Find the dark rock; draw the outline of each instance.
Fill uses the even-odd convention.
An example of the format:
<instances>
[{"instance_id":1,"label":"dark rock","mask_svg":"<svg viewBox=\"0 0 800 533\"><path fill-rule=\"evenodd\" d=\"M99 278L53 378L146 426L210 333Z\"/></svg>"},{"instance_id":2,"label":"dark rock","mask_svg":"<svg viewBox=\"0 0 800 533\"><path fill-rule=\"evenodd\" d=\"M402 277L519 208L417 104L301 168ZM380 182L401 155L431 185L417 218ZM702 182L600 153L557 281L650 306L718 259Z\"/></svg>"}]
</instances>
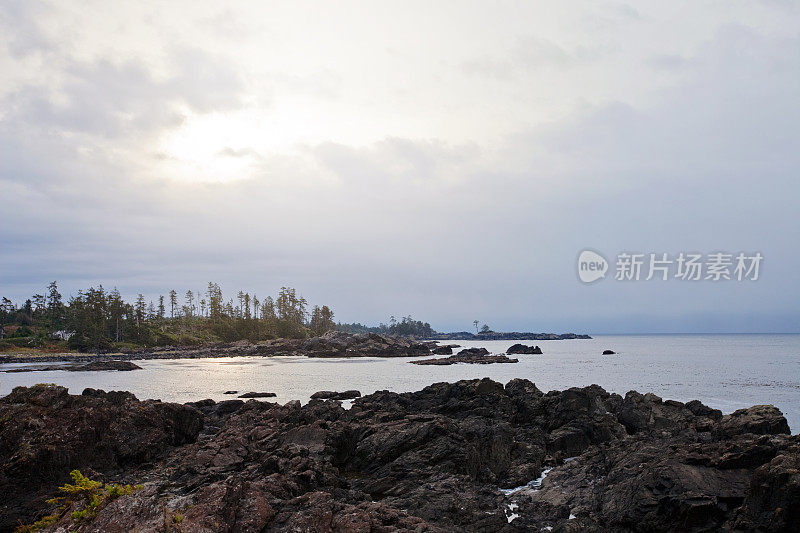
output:
<instances>
[{"instance_id":1,"label":"dark rock","mask_svg":"<svg viewBox=\"0 0 800 533\"><path fill-rule=\"evenodd\" d=\"M31 366L15 368L4 370L4 372L9 373L23 373L41 371L62 371L69 370L71 365L34 365L36 366Z\"/></svg>"},{"instance_id":2,"label":"dark rock","mask_svg":"<svg viewBox=\"0 0 800 533\"><path fill-rule=\"evenodd\" d=\"M456 355L463 356L474 356L487 355L491 353L485 348L479 347L481 348L466 348L459 351Z\"/></svg>"},{"instance_id":3,"label":"dark rock","mask_svg":"<svg viewBox=\"0 0 800 533\"><path fill-rule=\"evenodd\" d=\"M129 371L141 369L141 367L129 361L107 360L109 361L94 361L87 364L72 368L69 368L70 371L105 371L109 370L124 371Z\"/></svg>"},{"instance_id":4,"label":"dark rock","mask_svg":"<svg viewBox=\"0 0 800 533\"><path fill-rule=\"evenodd\" d=\"M216 403L214 410L215 414L220 415L224 415L232 413L238 411L244 404L243 400L227 400Z\"/></svg>"},{"instance_id":5,"label":"dark rock","mask_svg":"<svg viewBox=\"0 0 800 533\"><path fill-rule=\"evenodd\" d=\"M413 364L424 365L451 365L459 363L476 364L511 363L517 363L519 359L511 359L504 355L487 355L477 354L473 352L464 354L462 350L459 354L450 356L445 358L439 358L409 361Z\"/></svg>"},{"instance_id":6,"label":"dark rock","mask_svg":"<svg viewBox=\"0 0 800 533\"><path fill-rule=\"evenodd\" d=\"M356 390L349 390L344 392L326 391L318 391L311 395L311 399L321 399L325 400L329 399L336 400L348 400L357 398L361 396L360 392Z\"/></svg>"},{"instance_id":7,"label":"dark rock","mask_svg":"<svg viewBox=\"0 0 800 533\"><path fill-rule=\"evenodd\" d=\"M715 428L715 435L726 437L748 433L763 435L790 434L790 430L786 419L778 409L771 405L758 405L745 409L740 409L729 415L724 416L720 422Z\"/></svg>"},{"instance_id":8,"label":"dark rock","mask_svg":"<svg viewBox=\"0 0 800 533\"><path fill-rule=\"evenodd\" d=\"M431 354L431 344L420 342L404 338L372 333L360 334L352 334L336 331L330 331L321 336L306 340L296 347L294 353L311 357L409 357L427 355ZM284 350L279 353L286 353Z\"/></svg>"},{"instance_id":9,"label":"dark rock","mask_svg":"<svg viewBox=\"0 0 800 533\"><path fill-rule=\"evenodd\" d=\"M276 397L276 393L268 392L250 392L239 395L238 398L259 398L272 397Z\"/></svg>"},{"instance_id":10,"label":"dark rock","mask_svg":"<svg viewBox=\"0 0 800 533\"><path fill-rule=\"evenodd\" d=\"M65 481L72 467L103 481L143 483L144 487L98 508L94 518L75 525L71 508L43 531L306 531L614 531L793 531L800 516L800 437L784 434L780 413L770 406L759 406L726 416L697 402L682 403L632 391L623 397L594 386L542 393L531 381L516 378L505 385L485 379L434 384L411 394L380 391L354 401L351 410L329 401L276 403L208 400L182 406L117 397L90 389L85 396L70 396L63 387L18 388L0 401L0 526L5 531L51 511L44 502ZM518 516L509 522L511 507Z\"/></svg>"},{"instance_id":11,"label":"dark rock","mask_svg":"<svg viewBox=\"0 0 800 533\"><path fill-rule=\"evenodd\" d=\"M238 394L238 391L234 390L228 390L230 391L226 391L222 394L229 395L233 395Z\"/></svg>"},{"instance_id":12,"label":"dark rock","mask_svg":"<svg viewBox=\"0 0 800 533\"><path fill-rule=\"evenodd\" d=\"M10 373L44 371L128 371L141 369L141 367L129 361L111 360L103 360L101 361L92 361L86 364L40 365L11 369L5 371Z\"/></svg>"},{"instance_id":13,"label":"dark rock","mask_svg":"<svg viewBox=\"0 0 800 533\"><path fill-rule=\"evenodd\" d=\"M538 389L534 383L526 379L517 378L510 381L505 387L506 392L513 396L529 396L538 397L543 395L543 392Z\"/></svg>"},{"instance_id":14,"label":"dark rock","mask_svg":"<svg viewBox=\"0 0 800 533\"><path fill-rule=\"evenodd\" d=\"M607 349L602 352L602 355L612 355L617 353L613 350Z\"/></svg>"},{"instance_id":15,"label":"dark rock","mask_svg":"<svg viewBox=\"0 0 800 533\"><path fill-rule=\"evenodd\" d=\"M737 510L736 517L733 521L733 527L740 530L785 531L796 531L800 522L800 443L795 439L792 447L780 451L780 454L756 469L752 474L742 507Z\"/></svg>"},{"instance_id":16,"label":"dark rock","mask_svg":"<svg viewBox=\"0 0 800 533\"><path fill-rule=\"evenodd\" d=\"M200 410L204 412L209 408L216 406L216 402L212 399L206 399L193 402L189 402L186 404Z\"/></svg>"},{"instance_id":17,"label":"dark rock","mask_svg":"<svg viewBox=\"0 0 800 533\"><path fill-rule=\"evenodd\" d=\"M88 389L81 395L69 395L66 388L53 385L38 385L31 387L17 387L8 395L0 400L0 494L0 531L10 531L21 523L33 522L46 505L45 500L55 495L56 487L65 483L71 470L110 472L125 468L133 468L162 459L172 448L194 442L203 424L203 415L194 408L176 404L136 400L131 393Z\"/></svg>"},{"instance_id":18,"label":"dark rock","mask_svg":"<svg viewBox=\"0 0 800 533\"><path fill-rule=\"evenodd\" d=\"M451 355L453 352L452 348L448 346L441 346L433 349L432 352L435 355Z\"/></svg>"},{"instance_id":19,"label":"dark rock","mask_svg":"<svg viewBox=\"0 0 800 533\"><path fill-rule=\"evenodd\" d=\"M138 401L136 397L133 393L126 391L109 391L107 392L101 389L85 388L82 393L82 396L86 396L104 399L115 405L120 405L128 401Z\"/></svg>"},{"instance_id":20,"label":"dark rock","mask_svg":"<svg viewBox=\"0 0 800 533\"><path fill-rule=\"evenodd\" d=\"M721 410L713 409L703 404L697 400L693 400L686 403L685 407L691 411L695 415L699 417L708 417L718 422L723 416Z\"/></svg>"},{"instance_id":21,"label":"dark rock","mask_svg":"<svg viewBox=\"0 0 800 533\"><path fill-rule=\"evenodd\" d=\"M537 346L528 346L521 344L515 344L507 349L506 353L510 355L513 354L542 354L542 350Z\"/></svg>"}]
</instances>

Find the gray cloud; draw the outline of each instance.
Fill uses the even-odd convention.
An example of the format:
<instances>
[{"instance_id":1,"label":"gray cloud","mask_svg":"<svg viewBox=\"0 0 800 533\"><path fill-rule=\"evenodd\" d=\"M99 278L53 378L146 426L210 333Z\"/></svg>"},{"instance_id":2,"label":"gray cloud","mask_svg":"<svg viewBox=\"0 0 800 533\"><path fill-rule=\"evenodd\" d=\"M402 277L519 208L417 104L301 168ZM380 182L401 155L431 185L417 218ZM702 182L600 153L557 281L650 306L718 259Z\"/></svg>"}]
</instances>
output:
<instances>
[{"instance_id":1,"label":"gray cloud","mask_svg":"<svg viewBox=\"0 0 800 533\"><path fill-rule=\"evenodd\" d=\"M178 106L183 105L199 113L235 108L241 105L242 83L238 75L229 67L196 50L183 50L175 54L173 76L163 81L155 78L144 63L133 61L117 64L105 59L90 63L67 60L62 68L63 80L58 86L27 85L7 96L4 103L12 111L7 120L11 122L18 121L44 129L55 128L62 132L87 134L108 137L130 136L179 125L184 117Z\"/></svg>"},{"instance_id":2,"label":"gray cloud","mask_svg":"<svg viewBox=\"0 0 800 533\"><path fill-rule=\"evenodd\" d=\"M7 37L6 43L11 53L18 58L37 52L49 52L54 50L55 46L43 33L36 21L45 9L43 3L33 0L9 0L4 3L0 12L0 28Z\"/></svg>"},{"instance_id":3,"label":"gray cloud","mask_svg":"<svg viewBox=\"0 0 800 533\"><path fill-rule=\"evenodd\" d=\"M390 75L394 64L362 78L326 63L285 73L276 68L258 84L251 68L230 61L230 55L169 42L164 69L145 58L79 57L71 52L47 56L47 80L27 80L4 95L0 131L0 294L22 299L57 278L68 293L91 284L117 285L127 294L203 289L208 280L218 280L229 293L242 288L265 294L290 283L312 301L331 304L340 319L376 322L392 314L414 314L442 329L466 329L475 317L499 328L607 331L795 329L799 230L796 219L798 153L795 146L800 122L800 43L796 36L723 23L689 50L651 49L636 57L601 38L594 50L573 37L570 47L545 40L527 44L528 56L503 57L504 48L465 54L456 73L439 73L443 77L467 74L440 96L438 81L419 73L417 91L439 107L460 110L453 115L431 115L426 107L413 116L377 95L353 96L359 86ZM281 146L227 142L212 147L211 155L243 164L247 175L230 183L181 182L159 174L153 161L177 159L157 144L158 137L181 129L185 108L197 115L248 112L253 99L265 100L265 87L296 84L289 93L268 93L266 99L277 107L290 100L298 109L296 121L341 117L334 130L356 129L360 118L345 105L370 113L366 125L395 125L369 141L303 138ZM766 258L764 277L755 284L579 284L574 273L574 258L586 246L603 251L760 250ZM508 96L527 93L534 84L518 74L536 66L554 72L553 83L568 75L591 77L611 69L619 54L627 58L620 86L635 85L655 71L667 70L668 81L629 95L583 92L569 95L569 112L535 120L527 112L528 103ZM645 24L655 16L644 8L627 13L612 16L620 24ZM444 120L474 128L469 136L435 129ZM496 77L492 95L472 91L474 82L488 75ZM279 134L295 125L292 121L269 123ZM500 123L499 134L478 135ZM468 95L456 105L458 89Z\"/></svg>"}]
</instances>

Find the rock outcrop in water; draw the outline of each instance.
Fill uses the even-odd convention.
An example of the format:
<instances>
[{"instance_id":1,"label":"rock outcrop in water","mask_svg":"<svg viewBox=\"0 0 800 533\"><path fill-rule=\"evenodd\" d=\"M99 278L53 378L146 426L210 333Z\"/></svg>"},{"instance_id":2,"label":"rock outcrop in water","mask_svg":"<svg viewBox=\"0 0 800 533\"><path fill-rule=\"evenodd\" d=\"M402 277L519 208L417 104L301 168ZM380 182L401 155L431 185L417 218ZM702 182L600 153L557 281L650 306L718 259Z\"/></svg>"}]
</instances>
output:
<instances>
[{"instance_id":1,"label":"rock outcrop in water","mask_svg":"<svg viewBox=\"0 0 800 533\"><path fill-rule=\"evenodd\" d=\"M248 392L238 396L238 398L250 399L255 398L259 398L276 397L276 393L270 392Z\"/></svg>"},{"instance_id":2,"label":"rock outcrop in water","mask_svg":"<svg viewBox=\"0 0 800 533\"><path fill-rule=\"evenodd\" d=\"M506 350L506 354L536 354L541 355L542 351L539 346L529 346L521 344L514 344Z\"/></svg>"},{"instance_id":3,"label":"rock outcrop in water","mask_svg":"<svg viewBox=\"0 0 800 533\"><path fill-rule=\"evenodd\" d=\"M80 532L134 531L235 532L276 531L511 531L550 528L554 531L706 531L720 529L793 531L800 517L800 437L789 435L784 417L772 406L758 406L726 416L697 402L663 401L653 394L610 394L597 386L542 393L531 381L516 379L505 385L487 379L435 384L413 393L378 392L355 400L350 411L331 401L313 400L306 405L233 400L218 403L211 400L182 405L137 400L130 394L88 390L85 396L71 396L60 386L19 387L0 402L0 530L7 531L55 510L45 502L74 468L98 480L142 484L142 488L100 507L94 517L75 524L71 515L81 504L68 508L42 531L75 529ZM540 484L527 484L547 472Z\"/></svg>"},{"instance_id":4,"label":"rock outcrop in water","mask_svg":"<svg viewBox=\"0 0 800 533\"><path fill-rule=\"evenodd\" d=\"M22 372L45 371L125 371L140 370L141 367L129 361L109 360L98 360L83 364L44 365L39 365L27 367L16 368L5 371L11 373Z\"/></svg>"},{"instance_id":5,"label":"rock outcrop in water","mask_svg":"<svg viewBox=\"0 0 800 533\"><path fill-rule=\"evenodd\" d=\"M311 397L313 399L319 399L326 400L328 399L340 401L354 399L360 397L361 395L360 391L354 390L348 390L343 392L331 391L319 391L312 394Z\"/></svg>"},{"instance_id":6,"label":"rock outcrop in water","mask_svg":"<svg viewBox=\"0 0 800 533\"><path fill-rule=\"evenodd\" d=\"M335 331L330 331L324 335L303 341L302 349L307 357L409 357L427 355L431 353L431 344L419 342L400 337L395 337L371 333L363 334L351 334Z\"/></svg>"},{"instance_id":7,"label":"rock outcrop in water","mask_svg":"<svg viewBox=\"0 0 800 533\"><path fill-rule=\"evenodd\" d=\"M410 361L412 364L423 365L434 365L436 366L451 365L459 363L472 364L484 364L507 363L517 363L520 361L515 358L510 358L505 355L491 355L477 354L472 352L462 353L443 358L435 358Z\"/></svg>"}]
</instances>

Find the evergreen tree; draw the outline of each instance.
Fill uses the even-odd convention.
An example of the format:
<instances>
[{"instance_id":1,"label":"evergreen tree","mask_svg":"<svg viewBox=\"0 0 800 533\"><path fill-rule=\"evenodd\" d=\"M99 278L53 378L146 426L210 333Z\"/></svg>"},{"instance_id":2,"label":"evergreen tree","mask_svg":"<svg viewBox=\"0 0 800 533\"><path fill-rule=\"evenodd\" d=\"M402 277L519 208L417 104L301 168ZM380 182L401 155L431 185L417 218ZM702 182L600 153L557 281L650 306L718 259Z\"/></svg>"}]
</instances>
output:
<instances>
[{"instance_id":1,"label":"evergreen tree","mask_svg":"<svg viewBox=\"0 0 800 533\"><path fill-rule=\"evenodd\" d=\"M277 318L274 302L271 296L267 296L264 300L262 304L261 311L261 318L268 321L273 320Z\"/></svg>"},{"instance_id":2,"label":"evergreen tree","mask_svg":"<svg viewBox=\"0 0 800 533\"><path fill-rule=\"evenodd\" d=\"M194 303L194 296L193 291L189 290L185 294L186 304L184 308L184 315L188 317L192 317L196 309Z\"/></svg>"},{"instance_id":3,"label":"evergreen tree","mask_svg":"<svg viewBox=\"0 0 800 533\"><path fill-rule=\"evenodd\" d=\"M62 296L58 290L56 281L52 281L48 286L47 305L47 314L48 328L51 334L56 331L62 330L65 326L66 310L62 300Z\"/></svg>"},{"instance_id":4,"label":"evergreen tree","mask_svg":"<svg viewBox=\"0 0 800 533\"><path fill-rule=\"evenodd\" d=\"M175 314L175 309L178 304L177 297L177 293L174 289L169 292L171 311L171 318L174 318Z\"/></svg>"},{"instance_id":5,"label":"evergreen tree","mask_svg":"<svg viewBox=\"0 0 800 533\"><path fill-rule=\"evenodd\" d=\"M116 286L109 294L107 303L109 316L109 321L113 338L115 342L119 342L123 340L123 336L125 315L125 304Z\"/></svg>"}]
</instances>

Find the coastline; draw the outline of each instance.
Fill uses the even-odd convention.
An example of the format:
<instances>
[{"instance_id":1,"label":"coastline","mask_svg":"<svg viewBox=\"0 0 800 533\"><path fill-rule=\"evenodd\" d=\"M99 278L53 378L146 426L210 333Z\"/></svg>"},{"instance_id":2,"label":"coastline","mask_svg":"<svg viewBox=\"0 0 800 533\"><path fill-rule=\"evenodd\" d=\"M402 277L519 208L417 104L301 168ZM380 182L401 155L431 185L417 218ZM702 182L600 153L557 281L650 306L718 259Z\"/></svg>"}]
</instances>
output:
<instances>
[{"instance_id":1,"label":"coastline","mask_svg":"<svg viewBox=\"0 0 800 533\"><path fill-rule=\"evenodd\" d=\"M80 353L52 353L0 354L0 364L67 362L90 362L102 359L125 361L165 359L192 359L226 357L293 355L304 355L310 357L395 357L436 355L432 351L441 340L463 340L467 341L484 340L561 340L590 339L589 335L561 334L494 333L489 336L456 338L447 336L430 338L398 337L373 333L363 334L354 334L339 332L330 332L324 335L307 339L277 339L252 343L245 340L226 343L216 343L193 346L168 346L121 352L107 352L94 354Z\"/></svg>"}]
</instances>

